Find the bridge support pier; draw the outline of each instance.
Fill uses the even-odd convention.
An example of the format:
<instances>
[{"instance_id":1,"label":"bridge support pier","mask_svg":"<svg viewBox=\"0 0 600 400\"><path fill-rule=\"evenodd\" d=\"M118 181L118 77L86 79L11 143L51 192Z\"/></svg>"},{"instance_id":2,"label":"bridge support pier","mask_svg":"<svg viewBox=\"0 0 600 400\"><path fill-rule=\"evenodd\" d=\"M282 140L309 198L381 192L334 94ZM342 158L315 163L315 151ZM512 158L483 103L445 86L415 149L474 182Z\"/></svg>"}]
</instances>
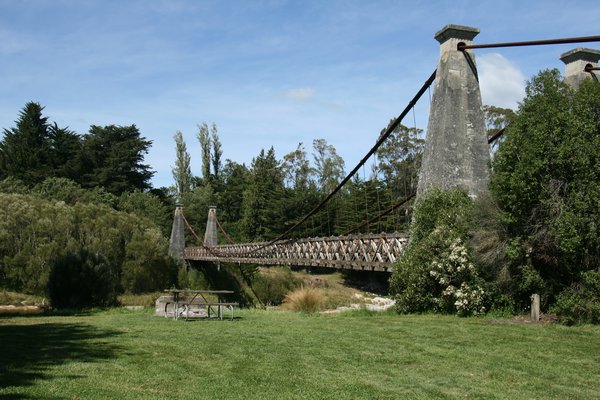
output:
<instances>
[{"instance_id":1,"label":"bridge support pier","mask_svg":"<svg viewBox=\"0 0 600 400\"><path fill-rule=\"evenodd\" d=\"M185 254L184 220L183 213L183 206L179 203L177 203L174 215L169 245L169 255L176 259L183 261Z\"/></svg>"},{"instance_id":2,"label":"bridge support pier","mask_svg":"<svg viewBox=\"0 0 600 400\"><path fill-rule=\"evenodd\" d=\"M473 52L469 50L461 51L457 48L460 43L470 45L480 29L455 25L447 25L434 35L440 44L440 57L437 70L422 165L418 181L417 202L429 189L436 188L442 189L463 188L473 199L488 189L489 177L488 164L490 159L488 146L477 71Z\"/></svg>"},{"instance_id":3,"label":"bridge support pier","mask_svg":"<svg viewBox=\"0 0 600 400\"><path fill-rule=\"evenodd\" d=\"M216 210L217 210L216 206L210 206L208 214L207 221L204 238L204 242L203 242L205 246L215 246L218 244L217 227L217 221Z\"/></svg>"},{"instance_id":4,"label":"bridge support pier","mask_svg":"<svg viewBox=\"0 0 600 400\"><path fill-rule=\"evenodd\" d=\"M589 65L593 68L598 67L598 62L600 59L600 51L598 50L586 48L576 48L561 55L560 59L565 65L565 82L574 89L578 89L583 80L592 78L591 72L585 72L586 65Z\"/></svg>"}]
</instances>

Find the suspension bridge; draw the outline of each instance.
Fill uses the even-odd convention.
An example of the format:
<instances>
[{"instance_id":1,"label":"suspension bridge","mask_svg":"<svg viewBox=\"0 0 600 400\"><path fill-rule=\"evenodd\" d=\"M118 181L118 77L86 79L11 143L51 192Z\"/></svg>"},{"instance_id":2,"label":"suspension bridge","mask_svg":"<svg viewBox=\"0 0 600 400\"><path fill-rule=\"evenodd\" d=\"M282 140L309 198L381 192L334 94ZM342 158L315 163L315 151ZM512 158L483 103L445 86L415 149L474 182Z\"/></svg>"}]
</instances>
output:
<instances>
[{"instance_id":1,"label":"suspension bridge","mask_svg":"<svg viewBox=\"0 0 600 400\"><path fill-rule=\"evenodd\" d=\"M180 259L216 262L251 263L265 265L311 266L344 269L390 272L394 263L401 255L408 242L408 236L399 232L293 239L289 235L323 208L356 173L394 131L431 85L435 83L430 109L426 142L416 195L400 200L367 223L387 215L416 196L418 198L432 188L448 189L461 188L474 198L486 191L489 181L489 145L502 135L503 130L487 138L477 70L473 49L484 48L599 42L600 36L475 45L473 41L480 29L449 24L434 35L440 46L440 57L437 67L402 112L379 137L375 144L345 178L312 210L284 233L269 242L218 244L217 227L221 228L214 207L209 210L204 240L200 239L189 225L180 205L175 210L170 245L170 254ZM582 80L590 78L597 80L598 62L600 58L600 50L577 48L560 55L565 65L565 81L574 88L578 87ZM184 234L187 225L200 246L186 247Z\"/></svg>"}]
</instances>

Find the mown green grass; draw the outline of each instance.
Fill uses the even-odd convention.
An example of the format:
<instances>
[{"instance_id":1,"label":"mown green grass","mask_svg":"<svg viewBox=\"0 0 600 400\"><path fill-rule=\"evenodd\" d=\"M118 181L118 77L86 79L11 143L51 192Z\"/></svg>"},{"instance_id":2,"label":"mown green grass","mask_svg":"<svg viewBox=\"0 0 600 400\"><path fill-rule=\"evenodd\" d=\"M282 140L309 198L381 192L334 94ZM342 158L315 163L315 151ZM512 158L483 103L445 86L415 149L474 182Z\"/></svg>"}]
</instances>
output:
<instances>
[{"instance_id":1,"label":"mown green grass","mask_svg":"<svg viewBox=\"0 0 600 400\"><path fill-rule=\"evenodd\" d=\"M235 321L176 321L155 317L149 312L131 312L113 310L65 316L0 317L0 399L301 399L346 399L455 398L508 399L533 398L600 398L600 327L585 326L572 328L555 325L520 325L495 323L489 319L472 319L427 315L422 316L374 315L365 312L333 315L308 315L271 311L243 310Z\"/></svg>"}]
</instances>

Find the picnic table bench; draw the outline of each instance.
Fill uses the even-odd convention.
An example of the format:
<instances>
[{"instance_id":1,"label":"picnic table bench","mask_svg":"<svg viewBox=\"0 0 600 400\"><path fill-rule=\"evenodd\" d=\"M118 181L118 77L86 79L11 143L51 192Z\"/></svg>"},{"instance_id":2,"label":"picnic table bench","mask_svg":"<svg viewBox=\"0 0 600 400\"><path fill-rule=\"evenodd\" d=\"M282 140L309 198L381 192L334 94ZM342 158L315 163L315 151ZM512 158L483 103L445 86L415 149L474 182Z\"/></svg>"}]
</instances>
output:
<instances>
[{"instance_id":1,"label":"picnic table bench","mask_svg":"<svg viewBox=\"0 0 600 400\"><path fill-rule=\"evenodd\" d=\"M221 320L223 319L223 310L226 309L230 311L230 317L232 321L234 317L234 308L239 303L223 301L221 296L234 293L233 291L225 290L201 290L169 289L164 292L172 293L173 298L172 302L166 302L164 306L164 318L172 317L176 320L183 316L187 319L192 318L201 318L206 316L211 319L211 313ZM217 296L217 301L206 299L210 295ZM201 312L206 309L205 313Z\"/></svg>"}]
</instances>

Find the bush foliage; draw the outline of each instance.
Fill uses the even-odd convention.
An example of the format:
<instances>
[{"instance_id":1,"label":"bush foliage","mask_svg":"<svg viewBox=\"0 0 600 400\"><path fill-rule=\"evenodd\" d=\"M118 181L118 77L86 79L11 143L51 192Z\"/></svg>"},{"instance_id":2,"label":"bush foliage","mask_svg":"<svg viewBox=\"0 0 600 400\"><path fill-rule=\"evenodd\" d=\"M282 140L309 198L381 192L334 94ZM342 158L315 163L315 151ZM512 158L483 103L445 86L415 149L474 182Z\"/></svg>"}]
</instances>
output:
<instances>
[{"instance_id":1,"label":"bush foliage","mask_svg":"<svg viewBox=\"0 0 600 400\"><path fill-rule=\"evenodd\" d=\"M486 309L484 305L485 295L482 285L482 281L473 263L473 254L468 245L468 233L472 225L473 203L465 192L458 190L445 191L433 190L420 200L415 207L413 225L411 231L411 242L401 258L394 267L390 282L390 290L395 293L397 311L401 313L423 312L430 311L468 315L483 313Z\"/></svg>"},{"instance_id":2,"label":"bush foliage","mask_svg":"<svg viewBox=\"0 0 600 400\"><path fill-rule=\"evenodd\" d=\"M167 255L168 242L154 224L135 215L117 211L105 205L77 203L71 206L62 201L45 200L36 196L0 193L0 209L4 210L4 218L0 219L0 286L17 291L40 295L46 293L50 275L56 265L62 270L73 270L76 262L70 258L72 254L78 254L84 266L94 264L88 256L84 257L82 251L98 256L111 272L115 291L120 292L125 290L137 293L145 291L159 290L176 283L177 267ZM83 268L80 276L88 276L88 270ZM66 266L60 266L63 261Z\"/></svg>"},{"instance_id":3,"label":"bush foliage","mask_svg":"<svg viewBox=\"0 0 600 400\"><path fill-rule=\"evenodd\" d=\"M69 253L55 261L50 272L47 285L48 296L53 307L60 308L105 307L112 306L117 303L117 270L103 256L96 254L92 254L84 249L74 253Z\"/></svg>"},{"instance_id":4,"label":"bush foliage","mask_svg":"<svg viewBox=\"0 0 600 400\"><path fill-rule=\"evenodd\" d=\"M592 80L582 82L577 91L564 84L558 70L542 71L528 83L525 97L514 120L505 132L505 138L494 158L491 188L506 217L506 233L510 239L504 271L505 281L504 293L512 298L517 309L528 306L530 294L536 292L542 296L542 307L547 309L556 302L558 313L566 313L565 305L581 282L586 272L600 268L600 234L597 227L600 216L600 125L600 85Z\"/></svg>"},{"instance_id":5,"label":"bush foliage","mask_svg":"<svg viewBox=\"0 0 600 400\"><path fill-rule=\"evenodd\" d=\"M558 295L557 301L552 310L558 314L559 318L562 322L568 324L589 323L600 324L600 270L582 272L580 281L573 284Z\"/></svg>"},{"instance_id":6,"label":"bush foliage","mask_svg":"<svg viewBox=\"0 0 600 400\"><path fill-rule=\"evenodd\" d=\"M251 287L254 292L262 304L269 306L273 306L280 305L283 301L286 295L301 285L301 280L295 277L292 273L288 266L280 268L269 268L268 270L262 269L252 277Z\"/></svg>"}]
</instances>

